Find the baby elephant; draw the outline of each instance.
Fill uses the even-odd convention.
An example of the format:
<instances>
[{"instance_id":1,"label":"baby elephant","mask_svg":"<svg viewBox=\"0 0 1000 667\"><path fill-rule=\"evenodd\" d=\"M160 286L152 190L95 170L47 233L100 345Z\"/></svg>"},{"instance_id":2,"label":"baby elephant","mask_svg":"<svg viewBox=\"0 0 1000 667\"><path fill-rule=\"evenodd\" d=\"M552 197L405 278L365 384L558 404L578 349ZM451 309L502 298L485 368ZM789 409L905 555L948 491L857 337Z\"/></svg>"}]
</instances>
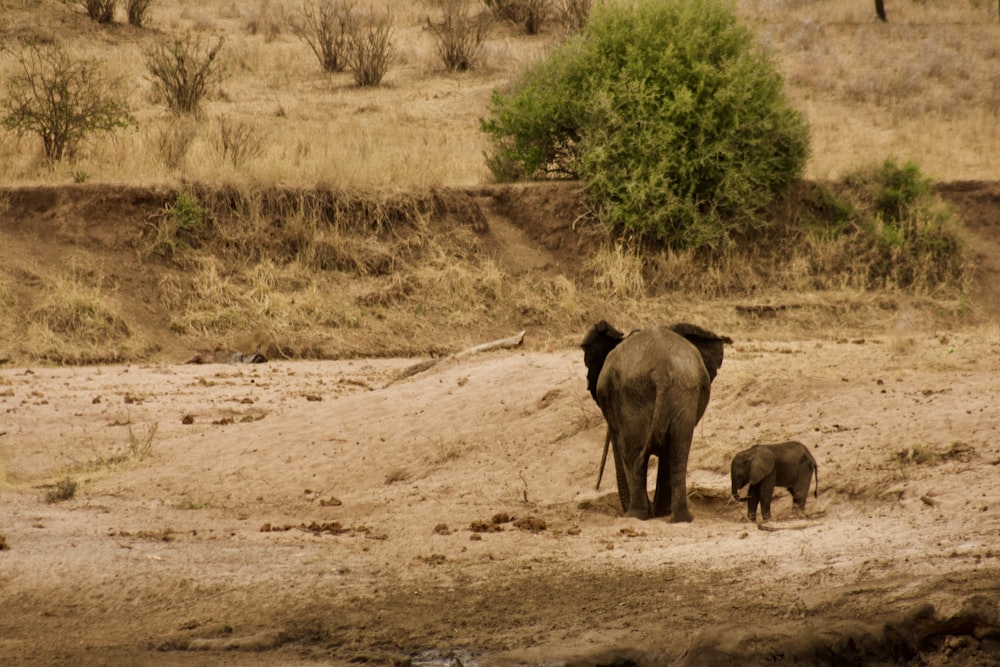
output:
<instances>
[{"instance_id":1,"label":"baby elephant","mask_svg":"<svg viewBox=\"0 0 1000 667\"><path fill-rule=\"evenodd\" d=\"M734 499L739 500L739 490L749 483L747 502L749 520L756 522L757 507L759 501L764 522L771 519L771 496L776 486L786 488L792 495L795 506L804 511L809 488L813 475L817 476L814 497L818 497L818 467L813 456L802 443L793 441L778 444L756 445L734 455L731 466L732 492Z\"/></svg>"}]
</instances>

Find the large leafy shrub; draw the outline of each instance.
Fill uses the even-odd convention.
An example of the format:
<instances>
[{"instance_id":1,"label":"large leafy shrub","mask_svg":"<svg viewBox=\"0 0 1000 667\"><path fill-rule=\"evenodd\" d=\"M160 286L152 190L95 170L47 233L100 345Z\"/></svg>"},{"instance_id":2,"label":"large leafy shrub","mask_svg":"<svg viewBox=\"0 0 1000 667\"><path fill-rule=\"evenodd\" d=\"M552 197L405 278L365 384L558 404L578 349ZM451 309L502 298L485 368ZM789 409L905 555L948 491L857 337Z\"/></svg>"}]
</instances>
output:
<instances>
[{"instance_id":1,"label":"large leafy shrub","mask_svg":"<svg viewBox=\"0 0 1000 667\"><path fill-rule=\"evenodd\" d=\"M771 58L758 47L750 30L737 20L730 0L642 0L626 3L597 3L585 28L524 73L509 92L495 92L482 128L494 142L486 161L499 180L564 176L585 179L589 198L607 224L619 233L658 240L679 247L717 246L761 220L755 213L802 173L808 151L808 130L804 117L790 106L783 92L783 82Z\"/></svg>"}]
</instances>

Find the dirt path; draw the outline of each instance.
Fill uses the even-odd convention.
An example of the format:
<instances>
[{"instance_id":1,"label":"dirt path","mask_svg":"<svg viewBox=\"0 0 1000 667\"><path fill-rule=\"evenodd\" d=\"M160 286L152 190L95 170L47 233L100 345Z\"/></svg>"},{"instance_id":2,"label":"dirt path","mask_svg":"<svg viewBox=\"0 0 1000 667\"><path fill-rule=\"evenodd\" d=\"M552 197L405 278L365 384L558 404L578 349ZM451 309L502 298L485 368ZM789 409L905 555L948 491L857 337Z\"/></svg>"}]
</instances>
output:
<instances>
[{"instance_id":1,"label":"dirt path","mask_svg":"<svg viewBox=\"0 0 1000 667\"><path fill-rule=\"evenodd\" d=\"M0 530L7 544L0 557L0 664L345 664L353 662L439 664L731 664L735 657L904 661L919 658L930 664L1000 664L996 599L1000 590L1000 443L994 397L1000 393L1000 337L988 328L903 339L769 341L742 337L729 349L692 454L689 482L696 521L687 526L619 519L612 481L593 491L604 424L584 388L582 362L576 349L546 353L527 348L441 363L425 373L385 386L410 360L272 363L256 366L173 366L7 369L0 372ZM788 438L804 440L820 463L820 496L809 500L807 521L794 519L787 495L776 500L773 531L757 530L728 500L728 458L742 446ZM73 499L49 504L43 498L66 475L80 483Z\"/></svg>"}]
</instances>

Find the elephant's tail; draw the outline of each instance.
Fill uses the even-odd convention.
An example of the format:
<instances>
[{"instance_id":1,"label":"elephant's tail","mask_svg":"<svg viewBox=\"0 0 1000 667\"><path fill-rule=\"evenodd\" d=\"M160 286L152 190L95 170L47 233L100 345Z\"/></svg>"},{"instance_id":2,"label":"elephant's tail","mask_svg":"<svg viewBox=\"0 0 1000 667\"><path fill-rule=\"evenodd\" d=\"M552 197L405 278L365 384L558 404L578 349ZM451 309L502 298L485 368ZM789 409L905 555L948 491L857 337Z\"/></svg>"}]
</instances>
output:
<instances>
[{"instance_id":1,"label":"elephant's tail","mask_svg":"<svg viewBox=\"0 0 1000 667\"><path fill-rule=\"evenodd\" d=\"M818 484L819 486L818 477L818 465L816 465L814 460L814 469L815 481L814 494L814 498L818 498Z\"/></svg>"},{"instance_id":2,"label":"elephant's tail","mask_svg":"<svg viewBox=\"0 0 1000 667\"><path fill-rule=\"evenodd\" d=\"M602 479L605 466L611 438L611 430L609 426L607 430L599 470L598 478L595 490L599 490Z\"/></svg>"}]
</instances>

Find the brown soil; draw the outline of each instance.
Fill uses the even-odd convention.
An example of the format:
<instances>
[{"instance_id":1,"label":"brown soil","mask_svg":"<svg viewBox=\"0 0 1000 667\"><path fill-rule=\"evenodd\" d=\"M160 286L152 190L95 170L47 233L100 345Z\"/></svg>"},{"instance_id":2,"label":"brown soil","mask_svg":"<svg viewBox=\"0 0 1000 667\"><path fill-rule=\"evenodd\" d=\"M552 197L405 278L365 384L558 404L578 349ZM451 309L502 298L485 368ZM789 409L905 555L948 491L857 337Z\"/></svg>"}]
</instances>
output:
<instances>
[{"instance_id":1,"label":"brown soil","mask_svg":"<svg viewBox=\"0 0 1000 667\"><path fill-rule=\"evenodd\" d=\"M976 321L946 330L901 310L885 321L866 323L864 335L778 329L728 314L716 330L733 338L692 452L688 481L695 522L682 525L621 519L611 476L594 491L604 422L585 389L582 355L558 335L529 329L523 347L444 360L410 377L399 377L415 358L183 365L186 342L163 338L160 354L146 364L60 368L8 363L0 373L0 547L0 664L480 664L861 664L1000 665L1000 496L996 485L1000 455L995 399L1000 391L1000 348L996 320L997 184L960 184L941 188L966 218L981 258ZM97 220L68 189L56 195L60 203L21 208L4 226L4 243L42 271L70 248L113 253L130 267L125 209L103 207ZM753 443L803 440L819 461L819 498L809 497L806 519L795 518L787 494L776 497L773 521L760 530L744 518L745 507L728 502L728 463L734 452ZM508 266L527 272L570 271L573 239L536 198L531 225L499 195L490 195L488 243ZM67 475L80 484L70 500L45 502ZM119 270L140 297L151 281ZM147 325L155 330L164 314L150 310ZM552 200L550 210L566 212L566 203Z\"/></svg>"}]
</instances>

